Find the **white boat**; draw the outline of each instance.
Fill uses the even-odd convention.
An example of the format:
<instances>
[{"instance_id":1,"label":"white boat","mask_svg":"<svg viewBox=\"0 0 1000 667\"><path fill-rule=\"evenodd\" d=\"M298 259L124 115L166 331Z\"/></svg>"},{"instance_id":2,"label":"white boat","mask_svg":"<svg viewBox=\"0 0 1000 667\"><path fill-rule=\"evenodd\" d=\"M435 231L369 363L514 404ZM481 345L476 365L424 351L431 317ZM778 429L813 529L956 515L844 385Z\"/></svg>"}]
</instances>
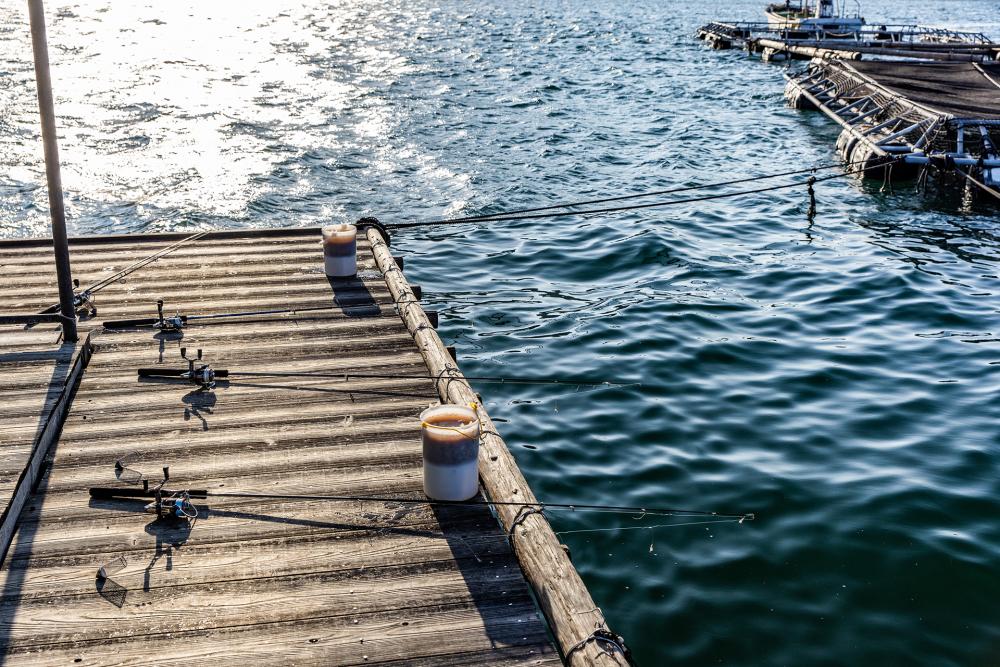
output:
<instances>
[{"instance_id":1,"label":"white boat","mask_svg":"<svg viewBox=\"0 0 1000 667\"><path fill-rule=\"evenodd\" d=\"M847 0L842 0L838 3L834 0L787 0L768 5L765 11L769 26L773 30L789 31L819 38L854 38L856 33L864 27L865 21L860 14L860 5L855 1L857 9L853 16L848 14Z\"/></svg>"}]
</instances>

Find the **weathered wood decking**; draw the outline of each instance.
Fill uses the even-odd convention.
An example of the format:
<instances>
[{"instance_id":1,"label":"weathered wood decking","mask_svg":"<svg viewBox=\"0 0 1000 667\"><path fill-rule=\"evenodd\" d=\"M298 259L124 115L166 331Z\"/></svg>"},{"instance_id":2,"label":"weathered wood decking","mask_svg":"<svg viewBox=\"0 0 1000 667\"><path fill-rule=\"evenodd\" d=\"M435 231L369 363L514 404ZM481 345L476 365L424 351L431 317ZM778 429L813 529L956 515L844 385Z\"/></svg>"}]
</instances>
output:
<instances>
[{"instance_id":1,"label":"weathered wood decking","mask_svg":"<svg viewBox=\"0 0 1000 667\"><path fill-rule=\"evenodd\" d=\"M184 384L136 380L139 366L184 367L178 347L200 348L215 368L266 371L428 373L428 367L404 322L364 235L359 235L359 280L330 281L324 276L317 232L288 230L264 236L219 233L186 245L98 293L98 317L89 324L92 353L36 492L28 498L0 576L0 646L9 664L174 664L198 659L249 658L256 664L560 664L503 528L488 509L379 503L217 499L197 502L202 514L190 525L156 522L138 503L91 501L88 487L115 484L113 462L128 451L142 455L133 465L155 481L169 464L172 487L301 494L421 496L421 460L417 414L440 397L430 379L309 379L281 377L225 382L209 393ZM26 332L10 326L0 331L3 488L9 491L59 393L78 346L58 346L53 325L39 325ZM4 311L33 312L55 300L49 245L7 242L0 247L4 276L0 297ZM100 331L95 321L152 316L159 297L169 310L194 315L330 305L330 310L193 324L179 333ZM72 244L73 272L86 285L164 247L163 239L134 237ZM128 565L103 583L94 578L100 565L124 555ZM594 628L593 610L584 609L580 622Z\"/></svg>"}]
</instances>

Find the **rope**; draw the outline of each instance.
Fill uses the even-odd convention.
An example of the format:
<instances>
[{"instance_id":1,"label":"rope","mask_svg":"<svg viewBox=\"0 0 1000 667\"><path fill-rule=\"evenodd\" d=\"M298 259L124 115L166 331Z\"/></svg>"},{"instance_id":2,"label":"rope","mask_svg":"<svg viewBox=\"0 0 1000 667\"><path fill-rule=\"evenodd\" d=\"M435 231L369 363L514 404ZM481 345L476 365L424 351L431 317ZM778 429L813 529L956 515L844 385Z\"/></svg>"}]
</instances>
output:
<instances>
[{"instance_id":1,"label":"rope","mask_svg":"<svg viewBox=\"0 0 1000 667\"><path fill-rule=\"evenodd\" d=\"M823 164L810 168L710 183L613 197L578 201L541 207L518 209L500 213L469 216L444 220L394 224L391 228L398 228L405 224L410 226L479 221L488 220L501 216L518 215L586 205L628 200L718 187L809 173L844 166L844 162ZM845 166L861 164L864 160L849 162Z\"/></svg>"},{"instance_id":2,"label":"rope","mask_svg":"<svg viewBox=\"0 0 1000 667\"><path fill-rule=\"evenodd\" d=\"M629 666L635 666L631 652L625 644L623 637L605 628L597 627L590 635L581 640L567 651L565 655L565 660L566 664L571 664L571 655L582 648L592 641L598 643L603 642L609 646L611 650L606 648L602 649L611 654L617 650L624 658Z\"/></svg>"},{"instance_id":3,"label":"rope","mask_svg":"<svg viewBox=\"0 0 1000 667\"><path fill-rule=\"evenodd\" d=\"M955 171L966 178L973 184L994 197L1000 200L1000 192L994 189L967 173L956 167Z\"/></svg>"},{"instance_id":4,"label":"rope","mask_svg":"<svg viewBox=\"0 0 1000 667\"><path fill-rule=\"evenodd\" d=\"M544 509L540 507L532 505L525 505L520 508L512 521L508 533L508 538L512 543L515 539L516 535L515 530L520 525L531 515L536 514L544 516Z\"/></svg>"},{"instance_id":5,"label":"rope","mask_svg":"<svg viewBox=\"0 0 1000 667\"><path fill-rule=\"evenodd\" d=\"M741 196L757 194L798 187L802 185L802 181L776 185L767 187L650 203L570 211L560 211L522 215L515 211L474 218L461 218L419 222L391 224L391 229L403 229L434 225L464 224L470 222L493 222L527 220L605 213L610 213L694 203ZM903 154L871 166L819 178L812 177L816 183L863 173L870 170L883 168L903 159ZM692 186L688 189L711 188L725 183ZM545 208L564 208L575 204L563 204ZM763 180L771 177L765 176L744 180ZM604 200L595 200L594 203L605 201L616 201L617 197ZM651 196L652 192L647 194L638 196Z\"/></svg>"},{"instance_id":6,"label":"rope","mask_svg":"<svg viewBox=\"0 0 1000 667\"><path fill-rule=\"evenodd\" d=\"M356 226L359 230L363 230L369 227L373 227L380 233L384 240L386 247L391 247L391 236L388 228L376 218L372 217L363 217L357 221ZM373 247L380 244L378 241Z\"/></svg>"}]
</instances>

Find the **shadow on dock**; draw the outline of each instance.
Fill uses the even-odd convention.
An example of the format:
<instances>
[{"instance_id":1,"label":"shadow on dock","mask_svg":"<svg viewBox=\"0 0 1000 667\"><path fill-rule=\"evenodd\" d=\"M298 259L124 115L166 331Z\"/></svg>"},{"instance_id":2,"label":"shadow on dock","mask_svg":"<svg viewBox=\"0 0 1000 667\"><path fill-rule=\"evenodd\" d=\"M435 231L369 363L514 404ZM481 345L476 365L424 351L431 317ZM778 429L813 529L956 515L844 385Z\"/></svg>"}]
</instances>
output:
<instances>
[{"instance_id":1,"label":"shadow on dock","mask_svg":"<svg viewBox=\"0 0 1000 667\"><path fill-rule=\"evenodd\" d=\"M25 364L53 361L52 372L44 386L35 390L45 398L31 442L32 448L17 483L6 499L0 523L6 529L14 530L13 523L17 522L16 541L32 541L39 524L35 522L26 524L18 522L18 516L11 516L11 504L23 484L27 484L26 476L34 458L60 400L64 397L68 404L72 402L76 387L67 387L76 357L77 347L86 344L82 341L78 343L55 342L51 350L40 352L10 352L0 353L0 366L21 367ZM6 664L7 649L17 607L5 605L0 618L0 665ZM2 593L3 600L17 599L21 595L26 572L23 568L12 572L9 567ZM35 493L46 487L45 462L40 462L39 482L34 489L28 489L29 493ZM0 556L0 561L9 562L10 550ZM45 457L46 462L50 460L51 451ZM30 506L30 495L24 506ZM10 549L15 547L12 539ZM57 445L53 442L52 449Z\"/></svg>"},{"instance_id":2,"label":"shadow on dock","mask_svg":"<svg viewBox=\"0 0 1000 667\"><path fill-rule=\"evenodd\" d=\"M344 315L348 317L375 317L382 314L380 307L363 281L359 277L341 278L327 277L328 281L334 293L334 305L340 308Z\"/></svg>"}]
</instances>

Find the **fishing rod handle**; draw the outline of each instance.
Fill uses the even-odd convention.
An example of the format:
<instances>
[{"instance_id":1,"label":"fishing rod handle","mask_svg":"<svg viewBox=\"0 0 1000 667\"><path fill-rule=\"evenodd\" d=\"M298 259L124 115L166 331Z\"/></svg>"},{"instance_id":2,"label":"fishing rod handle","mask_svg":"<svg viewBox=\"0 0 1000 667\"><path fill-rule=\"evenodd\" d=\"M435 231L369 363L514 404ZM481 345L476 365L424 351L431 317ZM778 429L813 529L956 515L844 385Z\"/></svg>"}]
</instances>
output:
<instances>
[{"instance_id":1,"label":"fishing rod handle","mask_svg":"<svg viewBox=\"0 0 1000 667\"><path fill-rule=\"evenodd\" d=\"M101 324L106 328L127 328L143 326L151 326L157 323L158 320L154 318L147 318L143 319L138 319L120 320L106 321Z\"/></svg>"},{"instance_id":2,"label":"fishing rod handle","mask_svg":"<svg viewBox=\"0 0 1000 667\"><path fill-rule=\"evenodd\" d=\"M109 487L90 487L89 492L91 497L97 499L153 498L157 492L153 489ZM202 499L207 498L208 491L204 489L186 489L184 490L191 498ZM173 490L163 489L160 492L165 498L179 492L181 490Z\"/></svg>"},{"instance_id":3,"label":"fishing rod handle","mask_svg":"<svg viewBox=\"0 0 1000 667\"><path fill-rule=\"evenodd\" d=\"M186 369L149 368L137 368L138 377L185 377L190 372Z\"/></svg>"},{"instance_id":4,"label":"fishing rod handle","mask_svg":"<svg viewBox=\"0 0 1000 667\"><path fill-rule=\"evenodd\" d=\"M219 369L214 371L215 378L229 378L229 370L223 369Z\"/></svg>"}]
</instances>

